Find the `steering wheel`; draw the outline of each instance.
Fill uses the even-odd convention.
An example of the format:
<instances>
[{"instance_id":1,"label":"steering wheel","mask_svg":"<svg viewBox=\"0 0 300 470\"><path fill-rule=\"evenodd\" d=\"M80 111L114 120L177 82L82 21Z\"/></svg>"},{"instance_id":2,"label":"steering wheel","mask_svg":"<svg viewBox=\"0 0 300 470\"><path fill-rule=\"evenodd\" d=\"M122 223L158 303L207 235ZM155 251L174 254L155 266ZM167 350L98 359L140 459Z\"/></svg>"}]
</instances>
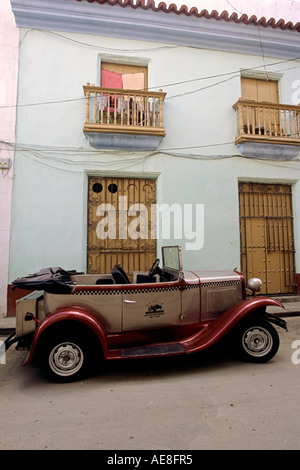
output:
<instances>
[{"instance_id":1,"label":"steering wheel","mask_svg":"<svg viewBox=\"0 0 300 470\"><path fill-rule=\"evenodd\" d=\"M159 267L160 259L157 258L152 265L152 266L149 271L148 276L149 277L151 277L158 273L160 271Z\"/></svg>"}]
</instances>

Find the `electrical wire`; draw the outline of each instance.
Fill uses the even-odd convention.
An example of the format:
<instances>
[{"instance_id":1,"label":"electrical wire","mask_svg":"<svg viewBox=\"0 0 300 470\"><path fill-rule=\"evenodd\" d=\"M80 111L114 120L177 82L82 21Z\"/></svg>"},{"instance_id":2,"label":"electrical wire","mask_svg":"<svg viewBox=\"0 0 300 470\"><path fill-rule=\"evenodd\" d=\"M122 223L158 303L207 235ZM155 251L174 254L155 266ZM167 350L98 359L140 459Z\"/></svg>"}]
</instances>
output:
<instances>
[{"instance_id":1,"label":"electrical wire","mask_svg":"<svg viewBox=\"0 0 300 470\"><path fill-rule=\"evenodd\" d=\"M268 81L269 79L268 72L265 65L265 58L264 49L261 37L260 25L259 24L257 25L258 29L258 36L261 50L262 54L262 58L263 64L267 78ZM227 4L231 6L230 7L234 9L237 13L242 14L244 14L240 11L229 2L229 0L226 0Z\"/></svg>"},{"instance_id":2,"label":"electrical wire","mask_svg":"<svg viewBox=\"0 0 300 470\"><path fill-rule=\"evenodd\" d=\"M128 152L124 152L117 150L111 150L109 149L105 151L101 150L101 151L94 149L75 147L68 147L46 146L27 144L8 142L0 139L0 144L4 144L12 148L5 150L10 152L18 151L23 152L30 151L34 151L39 152L43 154L51 153L51 155L58 152L60 155L72 153L73 156L74 153L85 154L98 155L96 156L102 155L115 154L123 158L128 158ZM233 140L228 142L225 142L209 144L203 144L190 146L163 148L157 152L159 152L180 150L216 147L230 145L234 144ZM132 161L132 158L129 159Z\"/></svg>"},{"instance_id":3,"label":"electrical wire","mask_svg":"<svg viewBox=\"0 0 300 470\"><path fill-rule=\"evenodd\" d=\"M151 48L138 49L110 48L97 45L75 39L56 32L36 29L27 30L20 43L22 43L28 34L36 31L55 36L60 38L83 46L95 48L112 52L132 52L136 53L141 52L148 52L174 49L184 46L159 46ZM31 103L8 105L1 105L0 109L29 107L54 104L58 104L85 100L87 97L81 97L79 98L75 98ZM237 76L235 75L239 72L235 71L212 75L204 77L199 77L194 79L184 80L177 82L160 85L149 88L146 90L152 90L158 88L165 88L203 80L222 77L230 75ZM266 65L265 62L264 51L259 28L258 29L258 35L262 53L263 65L244 69L244 73L263 67L265 71L268 80L268 72L266 67L268 67L291 61L295 61L300 60L300 56L292 59L286 59ZM207 89L225 82L228 80L223 80L207 86L194 90L167 97L166 99L171 99L176 97L183 96ZM238 9L227 0L228 5L238 13L243 14Z\"/></svg>"},{"instance_id":4,"label":"electrical wire","mask_svg":"<svg viewBox=\"0 0 300 470\"><path fill-rule=\"evenodd\" d=\"M108 48L76 40L68 37L62 34L51 32L53 31L43 31L41 32L52 34L64 39L87 46L112 52L133 52L137 53L138 52L153 51L167 49L167 50L172 49L184 47L191 47L189 46L159 46L154 48L142 49L128 49ZM153 87L147 89L159 88L178 85L188 83L199 80L203 80L211 78L216 78L230 74L234 74L238 71L234 71L232 72L214 75L188 80L176 82L169 84L160 85ZM300 57L297 57L293 59L284 59L281 61L268 64L268 66L275 65L288 61L300 60ZM259 40L264 60L264 54L260 31L259 32ZM249 71L254 70L257 68L265 67L265 65L261 65L259 66L246 69L244 71ZM243 14L234 7L228 0L226 0L229 5L238 13Z\"/></svg>"},{"instance_id":5,"label":"electrical wire","mask_svg":"<svg viewBox=\"0 0 300 470\"><path fill-rule=\"evenodd\" d=\"M207 86L203 87L193 90L184 92L179 94L166 97L165 99L168 100L179 97L185 96L191 94L197 93L197 92L205 90L216 86L229 81L233 79L233 78L240 77L240 74L236 74L228 78Z\"/></svg>"},{"instance_id":6,"label":"electrical wire","mask_svg":"<svg viewBox=\"0 0 300 470\"><path fill-rule=\"evenodd\" d=\"M295 161L275 161L271 159L267 159L262 157L252 157L241 155L211 155L172 153L165 150L160 151L155 151L146 155L130 161L119 161L114 163L119 165L116 167L116 171L127 170L138 165L136 164L142 164L144 169L144 163L150 158L159 155L166 155L170 157L198 161L209 161L234 159L238 158L257 162L265 165L300 171L300 165ZM98 161L90 162L80 162L84 167L81 169L74 167L74 162L69 161L69 165L64 167L60 166L57 166L57 162L50 159L44 159L39 155L33 153L25 153L24 157L34 161L39 164L60 171L81 174L86 171L88 165L89 171L94 171L99 168L104 172L106 164L111 171L112 167L111 162L102 163Z\"/></svg>"},{"instance_id":7,"label":"electrical wire","mask_svg":"<svg viewBox=\"0 0 300 470\"><path fill-rule=\"evenodd\" d=\"M229 2L229 0L226 0L227 4L232 8L238 13L242 15L244 14L244 13L240 11Z\"/></svg>"},{"instance_id":8,"label":"electrical wire","mask_svg":"<svg viewBox=\"0 0 300 470\"><path fill-rule=\"evenodd\" d=\"M235 77L240 76L240 71L236 70L234 71L226 72L222 73L180 81L162 85L150 87L140 91L145 91L152 90L158 88L160 89L175 86L216 78L229 76L227 80L223 80L212 84L205 87L168 97L165 99L169 99L207 89L218 85ZM9 105L1 105L0 109L29 107L47 105L58 104L62 104L70 102L79 101L86 101L85 95L84 97L59 100L47 101L33 103L29 103ZM282 60L270 63L248 68L242 70L243 73L247 73L261 68L271 67L277 65L289 62L295 62L300 60L300 56L294 58ZM292 68L298 68L300 65L298 66ZM276 70L272 72L276 74ZM290 70L290 68L285 70Z\"/></svg>"},{"instance_id":9,"label":"electrical wire","mask_svg":"<svg viewBox=\"0 0 300 470\"><path fill-rule=\"evenodd\" d=\"M133 49L111 48L106 47L93 44L82 41L77 40L56 32L50 31L45 31L37 30L37 31L47 33L64 39L68 41L73 42L77 44L93 48L99 49L110 52L129 52L131 53L148 52L174 49L176 48L183 47L181 46L160 46L149 48ZM32 31L36 31L36 28L35 30L29 30Z\"/></svg>"},{"instance_id":10,"label":"electrical wire","mask_svg":"<svg viewBox=\"0 0 300 470\"><path fill-rule=\"evenodd\" d=\"M9 151L29 152L37 158L51 159L51 163L54 161L70 165L84 165L88 162L70 160L62 157L64 155L80 153L93 155L97 154L99 158L99 151L95 150L71 147L51 147L26 144L14 144L3 141L1 142L13 146ZM233 71L185 80L152 87L149 89L171 87L195 82L223 77L229 77L219 81L203 87L167 97L165 99L170 99L195 93L217 86L241 75L240 71ZM161 46L153 48L137 49L120 49L106 48L70 38L61 34L48 31L42 31L72 42L86 46L109 51L130 52L144 52L174 49L183 46ZM11 105L6 105L0 106L0 109L11 108L19 108L35 106L58 104L86 100L86 97L68 99ZM224 143L179 147L159 150L148 155L154 155L163 153L193 150L220 146L233 145L235 142L222 142ZM294 62L300 60L300 57L285 59L267 64L265 64L265 60L263 46L260 35L260 31L258 31L262 51L263 65L243 69L243 73L263 68L268 79L268 74L267 67L271 67L277 65L289 62ZM124 162L124 158L122 159L107 163L96 161L87 163L91 164L104 165L116 165ZM148 157L141 157L134 159L126 159L128 164L133 165L142 161ZM232 158L232 155L220 155L216 156L204 156L200 157L209 159L216 158ZM53 159L53 153L60 153L60 158ZM100 153L100 155L107 155L110 151L108 150ZM186 154L176 154L184 159ZM288 70L300 67L300 65L283 70ZM237 11L233 5L227 0L228 4ZM21 42L24 40L29 31L27 31ZM47 153L51 153L51 157L46 156ZM40 31L38 30L29 30L32 31ZM191 158L195 157L194 153ZM235 155L241 157L241 155Z\"/></svg>"},{"instance_id":11,"label":"electrical wire","mask_svg":"<svg viewBox=\"0 0 300 470\"><path fill-rule=\"evenodd\" d=\"M61 163L69 165L89 165L93 164L104 167L107 166L111 167L123 163L135 164L143 161L151 156L166 154L170 156L174 156L183 158L206 159L206 160L219 159L238 157L243 158L251 158L238 154L202 155L198 153L191 154L186 152L192 150L197 150L218 147L222 147L235 144L234 141L188 146L164 148L149 152L139 152L140 155L136 157L128 157L128 153L117 150L111 150L101 151L78 148L73 147L67 148L41 146L37 147L21 144L15 144L11 142L0 141L1 143L11 147L10 151L17 151L23 154L32 154L37 158L41 158L47 161ZM74 155L74 151L81 154L93 154L97 156L97 160L80 160L65 158L64 153L66 150ZM99 156L110 156L109 161L99 161ZM111 160L112 155L118 156L117 160ZM266 161L264 157L261 158L257 157L253 159ZM180 151L186 151L183 153L177 153ZM57 152L60 156L54 156Z\"/></svg>"}]
</instances>

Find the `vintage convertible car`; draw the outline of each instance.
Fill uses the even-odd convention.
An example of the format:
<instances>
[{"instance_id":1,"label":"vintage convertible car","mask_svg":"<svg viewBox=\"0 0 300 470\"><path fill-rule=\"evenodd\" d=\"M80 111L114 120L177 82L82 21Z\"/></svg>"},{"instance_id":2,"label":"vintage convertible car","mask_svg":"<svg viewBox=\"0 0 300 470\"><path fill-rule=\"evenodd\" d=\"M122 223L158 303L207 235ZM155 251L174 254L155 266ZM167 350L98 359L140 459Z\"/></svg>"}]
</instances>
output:
<instances>
[{"instance_id":1,"label":"vintage convertible car","mask_svg":"<svg viewBox=\"0 0 300 470\"><path fill-rule=\"evenodd\" d=\"M46 368L51 377L61 381L74 380L88 371L90 366L101 359L109 360L185 354L203 350L213 345L226 336L230 335L230 342L242 358L256 362L266 362L276 354L279 346L279 335L271 322L286 329L286 321L266 312L266 306L284 307L278 301L254 295L261 287L261 280L253 278L247 282L253 296L246 296L245 278L235 270L231 272L211 272L183 271L181 250L180 246L162 247L162 266L157 258L148 273L134 272L132 283L120 266L115 266L110 274L97 275L63 271L59 268L51 268L15 281L13 285L17 288L36 289L31 293L16 302L16 330L6 341L6 348L18 341L17 349L30 349L24 365L28 363L34 352L43 359Z\"/></svg>"}]
</instances>

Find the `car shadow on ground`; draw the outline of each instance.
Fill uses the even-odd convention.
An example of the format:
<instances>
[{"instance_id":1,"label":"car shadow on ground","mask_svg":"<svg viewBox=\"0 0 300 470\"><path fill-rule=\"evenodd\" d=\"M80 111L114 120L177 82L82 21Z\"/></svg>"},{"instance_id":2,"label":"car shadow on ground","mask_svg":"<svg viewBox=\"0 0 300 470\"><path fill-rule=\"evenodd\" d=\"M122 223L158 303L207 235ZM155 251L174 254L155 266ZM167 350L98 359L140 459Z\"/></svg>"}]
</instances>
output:
<instances>
[{"instance_id":1,"label":"car shadow on ground","mask_svg":"<svg viewBox=\"0 0 300 470\"><path fill-rule=\"evenodd\" d=\"M160 379L163 377L183 377L190 374L197 373L215 373L223 370L228 367L234 367L242 363L234 355L231 350L224 348L223 344L220 343L206 350L197 353L169 356L130 359L126 359L105 361L98 365L91 377L95 380L116 381L144 379Z\"/></svg>"},{"instance_id":2,"label":"car shadow on ground","mask_svg":"<svg viewBox=\"0 0 300 470\"><path fill-rule=\"evenodd\" d=\"M245 363L241 361L235 354L227 337L226 337L215 345L207 349L200 352L189 354L145 358L123 359L102 361L97 358L95 361L95 368L87 375L78 380L87 382L90 380L97 381L108 384L126 381L129 382L139 380L161 380L163 377L168 378L184 378L188 375L199 373L214 374L218 373L223 374L226 370L233 369L237 370L245 367ZM23 386L30 388L37 381L44 384L50 383L51 381L41 368L40 360L34 355L28 365L23 368L22 364L28 352L18 353L25 357L20 357L17 362L23 376ZM287 332L283 333L285 339Z\"/></svg>"},{"instance_id":3,"label":"car shadow on ground","mask_svg":"<svg viewBox=\"0 0 300 470\"><path fill-rule=\"evenodd\" d=\"M214 373L218 370L223 370L227 367L234 367L235 364L239 363L228 349L224 348L222 344L218 344L206 350L197 353L169 356L143 358L108 360L104 360L96 361L92 370L85 376L78 380L96 380L108 382L125 381L160 378L163 376L167 378L174 376L178 377L200 372L209 372ZM34 355L29 363L23 370L29 381L30 376L36 380L46 382L50 381L42 368L38 357Z\"/></svg>"}]
</instances>

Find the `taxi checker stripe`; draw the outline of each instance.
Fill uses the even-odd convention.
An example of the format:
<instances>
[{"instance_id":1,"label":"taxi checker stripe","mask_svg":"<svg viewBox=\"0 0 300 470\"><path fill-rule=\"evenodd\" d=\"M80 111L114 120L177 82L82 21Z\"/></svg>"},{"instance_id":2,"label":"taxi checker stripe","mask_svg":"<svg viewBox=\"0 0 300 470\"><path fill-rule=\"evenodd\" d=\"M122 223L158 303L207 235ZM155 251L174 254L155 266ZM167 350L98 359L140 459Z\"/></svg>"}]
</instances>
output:
<instances>
[{"instance_id":1,"label":"taxi checker stripe","mask_svg":"<svg viewBox=\"0 0 300 470\"><path fill-rule=\"evenodd\" d=\"M211 282L207 282L201 283L201 287L211 287L228 286L241 285L241 281L239 280L231 280L229 281L223 281Z\"/></svg>"},{"instance_id":2,"label":"taxi checker stripe","mask_svg":"<svg viewBox=\"0 0 300 470\"><path fill-rule=\"evenodd\" d=\"M117 295L122 294L122 290L105 290L87 289L89 290L81 289L77 289L71 294L74 295L107 295L105 296L113 295Z\"/></svg>"},{"instance_id":3,"label":"taxi checker stripe","mask_svg":"<svg viewBox=\"0 0 300 470\"><path fill-rule=\"evenodd\" d=\"M199 287L198 284L193 284L195 285L192 285L180 286L181 285L164 287L150 288L146 288L138 289L126 290L126 295L132 293L134 294L139 293L159 292L164 292L181 290L185 290Z\"/></svg>"},{"instance_id":4,"label":"taxi checker stripe","mask_svg":"<svg viewBox=\"0 0 300 470\"><path fill-rule=\"evenodd\" d=\"M83 289L79 288L72 292L72 295L104 295L108 296L113 295L118 295L123 293L130 294L144 293L163 292L168 292L180 290L184 289L184 290L188 289L199 288L198 284L188 285L183 287L179 285L175 286L160 287L154 288L147 288L147 287L139 289L110 289L112 290L104 289Z\"/></svg>"}]
</instances>

